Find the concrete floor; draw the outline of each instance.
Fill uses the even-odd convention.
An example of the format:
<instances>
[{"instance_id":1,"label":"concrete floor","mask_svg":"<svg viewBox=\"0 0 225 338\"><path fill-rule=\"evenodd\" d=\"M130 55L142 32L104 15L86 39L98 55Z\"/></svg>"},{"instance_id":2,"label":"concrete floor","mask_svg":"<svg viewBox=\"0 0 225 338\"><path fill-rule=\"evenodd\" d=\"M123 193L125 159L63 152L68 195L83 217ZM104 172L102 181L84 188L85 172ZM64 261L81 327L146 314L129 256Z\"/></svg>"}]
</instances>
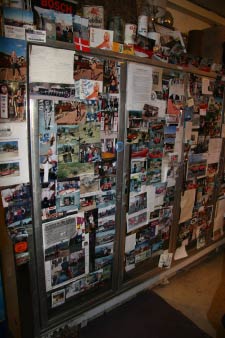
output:
<instances>
[{"instance_id":1,"label":"concrete floor","mask_svg":"<svg viewBox=\"0 0 225 338\"><path fill-rule=\"evenodd\" d=\"M221 318L225 313L225 250L220 248L217 254L212 254L195 266L177 273L174 277L170 279L168 284L158 286L153 290L175 308L183 313L187 317L192 320L195 324L207 333L214 338L225 338L225 330L221 323Z\"/></svg>"}]
</instances>

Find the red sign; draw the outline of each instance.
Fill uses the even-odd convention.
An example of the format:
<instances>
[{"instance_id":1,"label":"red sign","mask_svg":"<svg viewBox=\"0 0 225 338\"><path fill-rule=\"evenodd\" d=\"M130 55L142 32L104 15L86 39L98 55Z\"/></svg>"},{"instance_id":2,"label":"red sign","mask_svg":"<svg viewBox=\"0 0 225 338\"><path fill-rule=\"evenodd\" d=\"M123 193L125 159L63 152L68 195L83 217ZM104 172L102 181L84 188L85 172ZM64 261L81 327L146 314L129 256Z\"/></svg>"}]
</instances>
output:
<instances>
[{"instance_id":1,"label":"red sign","mask_svg":"<svg viewBox=\"0 0 225 338\"><path fill-rule=\"evenodd\" d=\"M19 242L14 245L14 249L15 253L19 253L26 252L28 248L28 245L26 241L23 241Z\"/></svg>"},{"instance_id":2,"label":"red sign","mask_svg":"<svg viewBox=\"0 0 225 338\"><path fill-rule=\"evenodd\" d=\"M34 0L33 2L32 0L32 5L35 6L42 7L40 8L55 10L64 13L71 14L75 14L76 12L76 6L72 3L66 1L56 0Z\"/></svg>"}]
</instances>

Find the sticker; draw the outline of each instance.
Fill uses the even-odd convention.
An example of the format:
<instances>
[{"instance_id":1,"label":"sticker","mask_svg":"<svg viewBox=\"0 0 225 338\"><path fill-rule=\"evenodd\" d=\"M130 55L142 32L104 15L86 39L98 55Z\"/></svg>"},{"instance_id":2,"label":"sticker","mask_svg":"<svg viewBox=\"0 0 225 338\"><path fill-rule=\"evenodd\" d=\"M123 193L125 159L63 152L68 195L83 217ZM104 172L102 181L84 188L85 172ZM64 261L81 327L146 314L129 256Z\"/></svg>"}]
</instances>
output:
<instances>
[{"instance_id":1,"label":"sticker","mask_svg":"<svg viewBox=\"0 0 225 338\"><path fill-rule=\"evenodd\" d=\"M118 152L122 152L124 149L124 143L122 141L118 141L116 144L116 151Z\"/></svg>"},{"instance_id":2,"label":"sticker","mask_svg":"<svg viewBox=\"0 0 225 338\"><path fill-rule=\"evenodd\" d=\"M27 251L28 247L28 245L26 241L22 241L24 242L19 242L14 245L14 249L15 253L21 253Z\"/></svg>"}]
</instances>

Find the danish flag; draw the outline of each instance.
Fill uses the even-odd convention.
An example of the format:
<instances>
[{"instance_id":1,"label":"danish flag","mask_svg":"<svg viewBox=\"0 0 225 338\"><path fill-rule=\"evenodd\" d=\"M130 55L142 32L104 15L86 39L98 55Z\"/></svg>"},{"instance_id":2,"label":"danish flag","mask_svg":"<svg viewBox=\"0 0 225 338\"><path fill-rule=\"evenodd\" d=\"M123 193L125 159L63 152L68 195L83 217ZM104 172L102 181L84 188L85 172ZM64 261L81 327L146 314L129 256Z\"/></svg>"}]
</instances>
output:
<instances>
[{"instance_id":1,"label":"danish flag","mask_svg":"<svg viewBox=\"0 0 225 338\"><path fill-rule=\"evenodd\" d=\"M75 49L80 51L89 52L90 50L90 45L89 40L87 40L77 37L74 38Z\"/></svg>"}]
</instances>

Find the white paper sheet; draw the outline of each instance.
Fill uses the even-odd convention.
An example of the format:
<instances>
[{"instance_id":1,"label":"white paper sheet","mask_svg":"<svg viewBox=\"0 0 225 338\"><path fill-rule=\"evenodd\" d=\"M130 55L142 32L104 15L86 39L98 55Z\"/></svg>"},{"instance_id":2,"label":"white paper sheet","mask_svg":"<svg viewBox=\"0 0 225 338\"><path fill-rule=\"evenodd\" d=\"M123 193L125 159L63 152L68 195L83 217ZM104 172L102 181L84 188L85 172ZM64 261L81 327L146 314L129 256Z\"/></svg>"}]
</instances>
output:
<instances>
[{"instance_id":1,"label":"white paper sheet","mask_svg":"<svg viewBox=\"0 0 225 338\"><path fill-rule=\"evenodd\" d=\"M127 109L130 110L142 109L145 104L151 102L152 80L152 68L151 66L135 63L129 63L128 66L127 92Z\"/></svg>"},{"instance_id":2,"label":"white paper sheet","mask_svg":"<svg viewBox=\"0 0 225 338\"><path fill-rule=\"evenodd\" d=\"M125 243L125 253L129 253L131 251L135 249L136 241L136 233L126 236Z\"/></svg>"},{"instance_id":3,"label":"white paper sheet","mask_svg":"<svg viewBox=\"0 0 225 338\"><path fill-rule=\"evenodd\" d=\"M51 83L70 84L74 83L73 75L74 59L74 51L60 49L48 47L38 46L32 46L30 57L30 61L29 78L30 82L44 82Z\"/></svg>"},{"instance_id":4,"label":"white paper sheet","mask_svg":"<svg viewBox=\"0 0 225 338\"><path fill-rule=\"evenodd\" d=\"M208 151L208 157L207 162L208 164L213 163L219 162L220 156L222 145L222 138L210 138L209 142Z\"/></svg>"},{"instance_id":5,"label":"white paper sheet","mask_svg":"<svg viewBox=\"0 0 225 338\"><path fill-rule=\"evenodd\" d=\"M213 234L213 239L216 240L223 235L224 232L223 231L224 220L225 210L225 200L224 198L222 199L217 201L216 210L214 221Z\"/></svg>"},{"instance_id":6,"label":"white paper sheet","mask_svg":"<svg viewBox=\"0 0 225 338\"><path fill-rule=\"evenodd\" d=\"M192 218L192 213L194 205L195 199L196 189L185 190L183 197L182 195L181 200L180 207L181 205L181 211L179 223L183 223L183 222L187 221Z\"/></svg>"}]
</instances>

